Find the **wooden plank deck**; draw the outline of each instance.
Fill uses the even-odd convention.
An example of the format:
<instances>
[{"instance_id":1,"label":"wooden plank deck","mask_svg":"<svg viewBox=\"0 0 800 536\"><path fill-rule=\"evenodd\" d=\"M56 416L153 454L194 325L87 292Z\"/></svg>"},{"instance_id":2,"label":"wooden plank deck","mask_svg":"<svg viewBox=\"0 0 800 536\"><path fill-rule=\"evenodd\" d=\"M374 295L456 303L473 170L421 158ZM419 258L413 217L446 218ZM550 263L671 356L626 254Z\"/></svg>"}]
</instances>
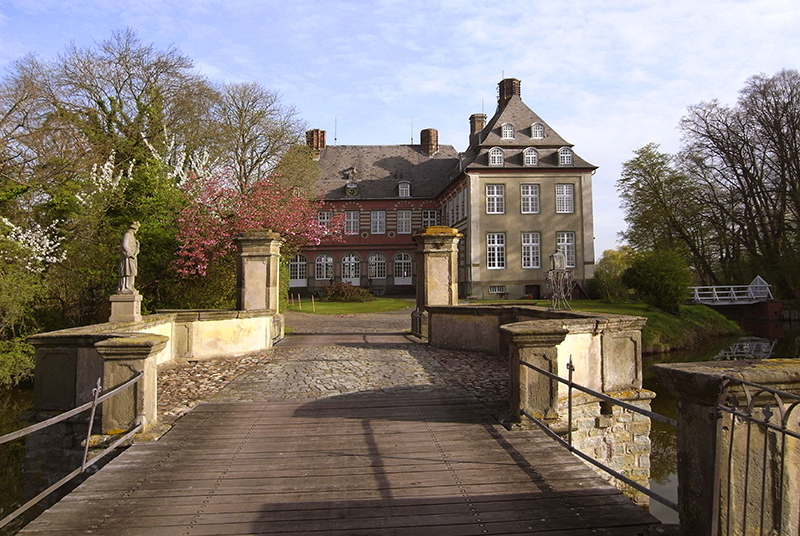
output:
<instances>
[{"instance_id":1,"label":"wooden plank deck","mask_svg":"<svg viewBox=\"0 0 800 536\"><path fill-rule=\"evenodd\" d=\"M483 534L610 535L642 535L656 520L598 477L587 467L540 432L507 431L493 422L473 397L447 389L398 389L304 401L200 404L158 442L135 444L20 532L27 535L249 535L253 534L354 535L479 535Z\"/></svg>"}]
</instances>

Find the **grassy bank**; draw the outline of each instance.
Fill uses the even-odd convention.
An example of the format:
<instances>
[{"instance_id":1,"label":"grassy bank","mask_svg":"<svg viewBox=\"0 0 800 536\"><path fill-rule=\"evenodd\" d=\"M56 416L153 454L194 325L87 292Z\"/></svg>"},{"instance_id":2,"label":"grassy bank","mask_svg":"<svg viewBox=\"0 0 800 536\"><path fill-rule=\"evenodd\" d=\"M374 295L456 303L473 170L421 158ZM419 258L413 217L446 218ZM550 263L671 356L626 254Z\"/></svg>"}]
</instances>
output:
<instances>
[{"instance_id":1,"label":"grassy bank","mask_svg":"<svg viewBox=\"0 0 800 536\"><path fill-rule=\"evenodd\" d=\"M570 303L574 310L638 316L646 317L648 320L642 332L643 346L643 353L655 353L691 347L709 339L738 335L743 332L738 325L710 308L701 305L681 306L681 315L678 317L654 310L643 304L608 304L595 301L581 300Z\"/></svg>"},{"instance_id":2,"label":"grassy bank","mask_svg":"<svg viewBox=\"0 0 800 536\"><path fill-rule=\"evenodd\" d=\"M366 302L331 302L315 301L312 303L311 299L303 299L301 302L295 301L287 306L286 310L306 313L321 314L356 314L388 312L414 308L416 303L412 300L406 299L385 298L379 297L374 300Z\"/></svg>"}]
</instances>

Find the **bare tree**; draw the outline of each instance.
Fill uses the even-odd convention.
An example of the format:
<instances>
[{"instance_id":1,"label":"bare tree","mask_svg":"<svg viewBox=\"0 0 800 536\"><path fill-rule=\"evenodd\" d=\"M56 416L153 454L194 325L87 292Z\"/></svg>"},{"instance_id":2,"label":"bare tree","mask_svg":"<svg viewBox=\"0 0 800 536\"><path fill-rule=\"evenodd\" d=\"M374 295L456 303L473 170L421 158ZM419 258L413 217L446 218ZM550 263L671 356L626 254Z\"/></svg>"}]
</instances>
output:
<instances>
[{"instance_id":1,"label":"bare tree","mask_svg":"<svg viewBox=\"0 0 800 536\"><path fill-rule=\"evenodd\" d=\"M214 139L216 146L211 148L220 160L232 167L235 181L240 191L247 192L256 180L271 175L285 153L294 145L300 142L306 126L293 107L284 105L277 93L262 88L258 83L247 83L225 84L219 88L219 96L212 110L211 126L214 130Z\"/></svg>"}]
</instances>

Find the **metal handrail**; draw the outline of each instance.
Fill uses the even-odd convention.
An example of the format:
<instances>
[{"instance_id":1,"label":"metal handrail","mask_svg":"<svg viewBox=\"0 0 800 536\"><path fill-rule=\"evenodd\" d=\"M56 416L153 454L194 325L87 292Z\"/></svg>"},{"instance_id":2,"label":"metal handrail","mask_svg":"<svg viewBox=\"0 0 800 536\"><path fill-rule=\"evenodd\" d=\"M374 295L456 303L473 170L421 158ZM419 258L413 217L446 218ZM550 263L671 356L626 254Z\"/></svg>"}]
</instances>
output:
<instances>
[{"instance_id":1,"label":"metal handrail","mask_svg":"<svg viewBox=\"0 0 800 536\"><path fill-rule=\"evenodd\" d=\"M622 407L629 410L646 416L654 420L677 427L678 421L651 411L646 410L573 382L572 377L575 369L571 355L567 364L568 380L525 361L520 360L520 364L546 376L551 379L568 385L568 440L564 440L561 436L552 431L546 423L521 408L520 412L530 419L552 438L574 454L642 493L673 510L678 511L678 504L660 495L577 449L572 444L572 389L586 393L599 399Z\"/></svg>"},{"instance_id":2,"label":"metal handrail","mask_svg":"<svg viewBox=\"0 0 800 536\"><path fill-rule=\"evenodd\" d=\"M93 400L89 402L46 420L11 433L0 436L0 445L15 440L63 421L87 410L91 410L89 421L82 462L80 466L19 507L0 521L0 528L4 527L47 496L80 474L103 458L134 435L143 429L143 425L140 421L135 427L119 438L93 458L88 461L88 453L95 412L98 405L122 391L132 386L142 380L144 372L140 371L129 380L100 396L102 390L101 379L98 378L96 387L92 389Z\"/></svg>"}]
</instances>

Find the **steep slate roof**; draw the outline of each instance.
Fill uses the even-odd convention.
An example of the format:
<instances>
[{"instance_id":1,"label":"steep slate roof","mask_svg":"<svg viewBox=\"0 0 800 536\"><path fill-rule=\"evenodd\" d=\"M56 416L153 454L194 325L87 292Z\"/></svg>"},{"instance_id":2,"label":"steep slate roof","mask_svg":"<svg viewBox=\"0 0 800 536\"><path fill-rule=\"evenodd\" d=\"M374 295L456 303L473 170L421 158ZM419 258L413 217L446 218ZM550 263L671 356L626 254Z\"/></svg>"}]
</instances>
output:
<instances>
[{"instance_id":1,"label":"steep slate roof","mask_svg":"<svg viewBox=\"0 0 800 536\"><path fill-rule=\"evenodd\" d=\"M451 145L439 145L438 152L431 156L425 155L420 145L362 145L326 146L321 152L319 163L322 179L317 183L326 200L357 199L382 199L398 197L398 186L401 181L410 182L411 198L434 198L446 187L453 177L458 161L458 154ZM353 178L358 186L358 197L348 197L345 192L345 187L349 181L348 172L355 167Z\"/></svg>"},{"instance_id":2,"label":"steep slate roof","mask_svg":"<svg viewBox=\"0 0 800 536\"><path fill-rule=\"evenodd\" d=\"M470 168L496 167L488 164L488 151L495 146L504 149L504 165L500 169L507 168L524 167L522 151L528 147L536 148L539 156L538 166L528 169L545 168L584 168L596 169L596 167L581 158L573 150L573 164L569 166L559 166L558 149L573 146L565 140L524 103L518 94L513 94L505 104L500 106L494 115L486 124L479 136L475 138L465 154L465 160L469 162L465 167ZM515 129L515 139L502 139L502 124L511 123ZM545 138L532 138L532 125L537 123L543 125Z\"/></svg>"}]
</instances>

